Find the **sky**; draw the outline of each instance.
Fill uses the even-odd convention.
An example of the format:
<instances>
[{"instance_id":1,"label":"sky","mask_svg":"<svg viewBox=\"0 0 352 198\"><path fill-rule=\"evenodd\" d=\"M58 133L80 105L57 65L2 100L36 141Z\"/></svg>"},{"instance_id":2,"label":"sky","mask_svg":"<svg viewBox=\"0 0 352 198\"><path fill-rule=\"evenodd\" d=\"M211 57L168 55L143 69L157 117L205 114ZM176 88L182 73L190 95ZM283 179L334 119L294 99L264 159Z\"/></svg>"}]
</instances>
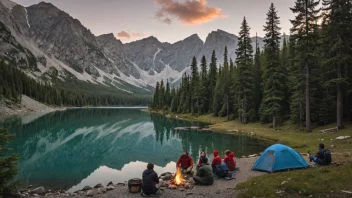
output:
<instances>
[{"instance_id":1,"label":"sky","mask_svg":"<svg viewBox=\"0 0 352 198\"><path fill-rule=\"evenodd\" d=\"M274 3L281 21L282 33L289 34L289 30L291 26L289 19L293 19L294 15L289 8L294 6L294 0L44 0L53 4L60 9L66 12L76 19L80 20L83 25L89 29L97 36L103 34L112 33L124 43L130 42L154 35L159 41L173 43L182 40L193 34L198 34L200 38L204 41L209 33L218 29L234 34L238 35L243 17L245 16L251 29L251 36L255 36L256 32L259 36L264 37L263 27L270 4ZM43 0L12 0L26 7L38 3Z\"/></svg>"}]
</instances>

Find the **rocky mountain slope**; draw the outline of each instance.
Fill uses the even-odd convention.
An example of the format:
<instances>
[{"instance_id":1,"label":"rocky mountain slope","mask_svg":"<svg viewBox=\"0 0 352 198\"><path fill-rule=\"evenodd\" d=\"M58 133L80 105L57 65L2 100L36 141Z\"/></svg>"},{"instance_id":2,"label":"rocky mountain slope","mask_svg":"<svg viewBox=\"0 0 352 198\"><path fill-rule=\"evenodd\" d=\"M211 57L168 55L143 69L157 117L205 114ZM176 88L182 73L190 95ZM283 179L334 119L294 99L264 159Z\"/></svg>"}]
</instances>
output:
<instances>
[{"instance_id":1,"label":"rocky mountain slope","mask_svg":"<svg viewBox=\"0 0 352 198\"><path fill-rule=\"evenodd\" d=\"M218 63L222 65L224 49L227 45L229 52L229 57L235 60L235 53L238 37L232 34L219 30L211 32L204 42L195 34L181 41L172 44L160 42L157 38L151 37L125 44L115 38L113 34L106 34L98 36L93 35L90 30L83 26L78 19L75 19L68 14L49 3L42 2L26 8L8 0L0 0L0 57L25 70L28 75L41 80L59 79L63 82L74 79L80 81L84 81L104 86L110 86L124 91L137 93L152 91L156 82L162 80L176 82L180 79L184 72L188 71L191 60L194 55L199 61L204 54L209 60L213 50L217 53ZM264 46L261 37L258 40L260 47ZM252 43L255 45L255 38Z\"/></svg>"}]
</instances>

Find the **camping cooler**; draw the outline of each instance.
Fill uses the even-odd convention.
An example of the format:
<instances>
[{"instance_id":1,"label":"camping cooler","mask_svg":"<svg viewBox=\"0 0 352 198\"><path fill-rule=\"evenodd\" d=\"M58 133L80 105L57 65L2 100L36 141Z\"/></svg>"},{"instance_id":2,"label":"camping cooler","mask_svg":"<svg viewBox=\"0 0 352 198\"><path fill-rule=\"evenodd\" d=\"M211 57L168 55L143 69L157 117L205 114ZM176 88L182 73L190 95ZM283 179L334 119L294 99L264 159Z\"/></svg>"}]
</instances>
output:
<instances>
[{"instance_id":1,"label":"camping cooler","mask_svg":"<svg viewBox=\"0 0 352 198\"><path fill-rule=\"evenodd\" d=\"M128 182L128 188L130 193L137 193L141 192L141 190L142 180L137 178L133 178L135 179L130 179Z\"/></svg>"}]
</instances>

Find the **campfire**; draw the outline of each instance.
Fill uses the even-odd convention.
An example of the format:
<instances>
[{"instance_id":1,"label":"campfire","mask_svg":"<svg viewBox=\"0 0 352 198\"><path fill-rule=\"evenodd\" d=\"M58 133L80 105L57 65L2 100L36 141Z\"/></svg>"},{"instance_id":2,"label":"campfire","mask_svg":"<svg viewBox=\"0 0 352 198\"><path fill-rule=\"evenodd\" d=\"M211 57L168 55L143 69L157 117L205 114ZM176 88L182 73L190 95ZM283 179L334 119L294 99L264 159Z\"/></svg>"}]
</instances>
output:
<instances>
[{"instance_id":1,"label":"campfire","mask_svg":"<svg viewBox=\"0 0 352 198\"><path fill-rule=\"evenodd\" d=\"M178 167L174 180L171 181L174 185L179 186L184 186L184 185L186 181L183 177L180 167L179 169Z\"/></svg>"},{"instance_id":2,"label":"campfire","mask_svg":"<svg viewBox=\"0 0 352 198\"><path fill-rule=\"evenodd\" d=\"M165 173L161 175L160 179L164 180L163 181L162 186L163 188L174 189L178 189L182 191L186 189L193 189L194 185L194 183L190 176L184 175L183 176L181 169L177 169L176 174L169 173Z\"/></svg>"}]
</instances>

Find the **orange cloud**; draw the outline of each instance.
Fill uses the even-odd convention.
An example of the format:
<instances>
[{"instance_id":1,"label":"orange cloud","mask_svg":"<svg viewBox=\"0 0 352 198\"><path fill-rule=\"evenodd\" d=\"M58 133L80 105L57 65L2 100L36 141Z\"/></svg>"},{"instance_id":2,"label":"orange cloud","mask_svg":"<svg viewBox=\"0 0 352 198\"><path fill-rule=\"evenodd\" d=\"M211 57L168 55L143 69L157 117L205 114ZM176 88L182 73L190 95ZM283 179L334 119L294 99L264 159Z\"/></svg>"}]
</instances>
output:
<instances>
[{"instance_id":1,"label":"orange cloud","mask_svg":"<svg viewBox=\"0 0 352 198\"><path fill-rule=\"evenodd\" d=\"M184 2L177 2L173 0L155 0L154 3L161 6L160 10L154 15L158 20L168 24L172 23L171 17L178 19L182 24L187 25L197 25L209 22L219 18L227 17L222 13L222 11L220 8L209 6L207 0L187 0Z\"/></svg>"},{"instance_id":2,"label":"orange cloud","mask_svg":"<svg viewBox=\"0 0 352 198\"><path fill-rule=\"evenodd\" d=\"M130 33L126 31L120 31L122 32L118 32L116 35L117 38L124 39L130 39L136 37L142 37L147 36L143 33L138 33L134 32Z\"/></svg>"}]
</instances>

